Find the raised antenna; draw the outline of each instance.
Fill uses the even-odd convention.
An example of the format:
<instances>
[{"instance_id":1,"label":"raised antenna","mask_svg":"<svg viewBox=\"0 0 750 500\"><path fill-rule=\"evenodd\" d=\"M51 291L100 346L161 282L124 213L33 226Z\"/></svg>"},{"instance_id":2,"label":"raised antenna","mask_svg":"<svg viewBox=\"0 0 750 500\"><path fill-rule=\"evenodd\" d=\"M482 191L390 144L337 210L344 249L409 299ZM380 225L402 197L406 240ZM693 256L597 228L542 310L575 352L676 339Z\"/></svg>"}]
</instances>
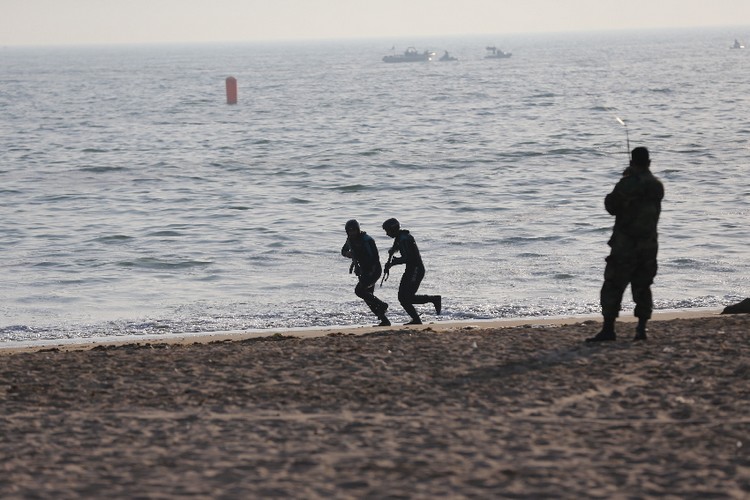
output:
<instances>
[{"instance_id":1,"label":"raised antenna","mask_svg":"<svg viewBox=\"0 0 750 500\"><path fill-rule=\"evenodd\" d=\"M627 149L627 153L630 160L632 160L631 156L630 158L631 153L631 149L629 143L629 137L627 125L625 123L620 117L615 115L615 117L620 124L625 128L626 133Z\"/></svg>"}]
</instances>

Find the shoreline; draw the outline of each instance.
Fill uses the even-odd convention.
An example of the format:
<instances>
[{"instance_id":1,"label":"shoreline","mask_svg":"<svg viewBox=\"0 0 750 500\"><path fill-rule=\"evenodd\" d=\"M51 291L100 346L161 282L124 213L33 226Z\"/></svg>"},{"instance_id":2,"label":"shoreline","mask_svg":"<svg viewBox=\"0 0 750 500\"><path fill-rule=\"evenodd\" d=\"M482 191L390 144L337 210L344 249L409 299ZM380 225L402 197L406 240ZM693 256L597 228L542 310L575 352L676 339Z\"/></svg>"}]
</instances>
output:
<instances>
[{"instance_id":1,"label":"shoreline","mask_svg":"<svg viewBox=\"0 0 750 500\"><path fill-rule=\"evenodd\" d=\"M136 335L66 339L52 339L0 342L0 356L25 352L36 352L44 350L86 350L101 346L118 346L134 344L167 344L172 345L203 344L215 342L231 342L282 335L301 339L323 337L331 335L349 335L358 336L380 332L429 330L437 333L461 330L482 329L501 329L525 326L538 327L564 326L587 322L602 322L601 315L578 315L445 321L428 321L422 325L408 326L395 324L389 327L348 325L296 328L279 328L208 332ZM655 310L650 321L666 321L676 319L708 318L720 315L722 309L712 308L696 308L692 309ZM617 323L632 323L636 321L635 317L629 314L621 314Z\"/></svg>"},{"instance_id":2,"label":"shoreline","mask_svg":"<svg viewBox=\"0 0 750 500\"><path fill-rule=\"evenodd\" d=\"M656 315L647 342L631 342L634 324L625 317L616 342L583 343L602 323L580 317L436 324L396 329L366 327L308 331L308 338L267 335L210 342L109 345L79 344L77 349L51 349L5 356L0 374L0 455L4 461L0 498L95 498L105 491L110 498L627 498L747 498L750 493L750 334L750 314L715 315L712 311L663 311Z\"/></svg>"}]
</instances>

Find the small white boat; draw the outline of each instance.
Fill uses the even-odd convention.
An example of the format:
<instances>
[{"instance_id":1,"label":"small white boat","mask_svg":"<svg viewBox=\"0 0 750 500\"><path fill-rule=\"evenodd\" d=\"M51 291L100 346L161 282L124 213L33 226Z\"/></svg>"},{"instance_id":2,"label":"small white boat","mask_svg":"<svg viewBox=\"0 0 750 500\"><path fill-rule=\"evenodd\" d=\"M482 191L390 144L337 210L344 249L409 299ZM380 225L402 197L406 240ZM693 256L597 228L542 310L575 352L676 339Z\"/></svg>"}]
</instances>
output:
<instances>
[{"instance_id":1,"label":"small white boat","mask_svg":"<svg viewBox=\"0 0 750 500\"><path fill-rule=\"evenodd\" d=\"M741 43L736 39L735 38L734 43L730 48L735 49L744 49L745 47L745 45Z\"/></svg>"},{"instance_id":2,"label":"small white boat","mask_svg":"<svg viewBox=\"0 0 750 500\"><path fill-rule=\"evenodd\" d=\"M394 55L384 56L382 60L387 63L421 62L426 62L431 61L435 54L434 52L426 51L420 53L413 47L408 47L404 53L399 55Z\"/></svg>"}]
</instances>

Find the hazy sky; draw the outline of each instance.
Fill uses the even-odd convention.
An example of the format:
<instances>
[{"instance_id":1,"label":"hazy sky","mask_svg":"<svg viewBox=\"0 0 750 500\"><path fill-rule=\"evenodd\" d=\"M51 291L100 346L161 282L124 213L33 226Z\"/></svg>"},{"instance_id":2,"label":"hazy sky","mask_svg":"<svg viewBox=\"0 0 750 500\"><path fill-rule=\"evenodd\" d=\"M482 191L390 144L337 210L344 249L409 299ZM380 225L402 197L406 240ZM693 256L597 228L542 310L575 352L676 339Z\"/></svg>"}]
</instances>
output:
<instances>
[{"instance_id":1,"label":"hazy sky","mask_svg":"<svg viewBox=\"0 0 750 500\"><path fill-rule=\"evenodd\" d=\"M0 0L0 46L19 45L233 41L381 37L413 37L443 35L524 33L674 27L750 25L750 0L355 0ZM736 35L750 39L750 32Z\"/></svg>"}]
</instances>

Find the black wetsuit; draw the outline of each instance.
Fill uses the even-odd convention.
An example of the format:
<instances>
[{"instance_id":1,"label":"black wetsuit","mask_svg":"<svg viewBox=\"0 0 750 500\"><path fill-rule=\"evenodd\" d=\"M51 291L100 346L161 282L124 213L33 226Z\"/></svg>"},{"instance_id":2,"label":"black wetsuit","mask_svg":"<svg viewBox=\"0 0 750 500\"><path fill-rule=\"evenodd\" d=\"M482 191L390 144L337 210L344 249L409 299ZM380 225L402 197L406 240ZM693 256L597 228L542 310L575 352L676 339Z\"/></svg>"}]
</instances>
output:
<instances>
[{"instance_id":1,"label":"black wetsuit","mask_svg":"<svg viewBox=\"0 0 750 500\"><path fill-rule=\"evenodd\" d=\"M348 238L341 250L342 255L353 259L354 270L358 277L358 283L355 288L355 294L364 300L375 315L382 319L387 308L387 304L374 295L374 288L382 273L382 269L376 244L373 238L363 231L355 238Z\"/></svg>"},{"instance_id":2,"label":"black wetsuit","mask_svg":"<svg viewBox=\"0 0 750 500\"><path fill-rule=\"evenodd\" d=\"M413 304L435 303L439 296L419 295L415 295L425 275L425 268L418 248L414 238L407 229L400 229L394 240L394 244L390 252L392 254L398 251L401 257L394 257L390 265L405 264L406 267L399 286L398 299L403 308L413 320L419 320L419 316Z\"/></svg>"}]
</instances>

